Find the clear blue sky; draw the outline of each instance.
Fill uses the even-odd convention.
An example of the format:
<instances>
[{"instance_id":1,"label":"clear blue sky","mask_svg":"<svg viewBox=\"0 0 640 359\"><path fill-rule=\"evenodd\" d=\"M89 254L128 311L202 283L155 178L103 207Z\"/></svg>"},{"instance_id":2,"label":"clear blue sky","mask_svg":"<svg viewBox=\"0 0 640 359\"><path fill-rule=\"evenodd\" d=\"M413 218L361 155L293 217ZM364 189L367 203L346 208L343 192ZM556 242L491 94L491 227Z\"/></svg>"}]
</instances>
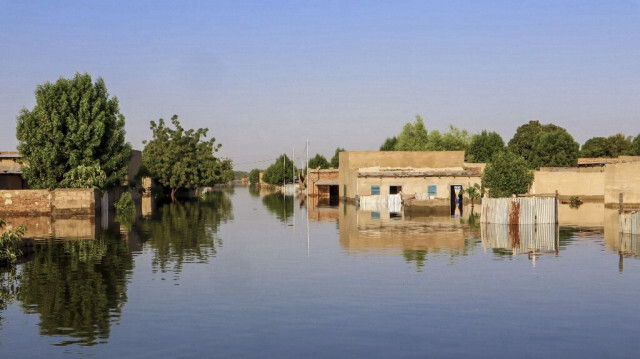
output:
<instances>
[{"instance_id":1,"label":"clear blue sky","mask_svg":"<svg viewBox=\"0 0 640 359\"><path fill-rule=\"evenodd\" d=\"M476 133L483 129L496 130L508 142L518 126L531 120L563 126L581 143L592 136L608 136L619 132L635 136L640 132L640 0L615 1L328 1L0 1L0 150L15 150L15 118L22 107L32 108L35 103L33 92L37 84L82 72L103 77L111 94L117 96L126 119L127 138L135 148L142 149L142 140L150 138L149 121L178 114L184 127L206 127L223 146L220 155L234 159L238 169L268 166L268 162L253 164L247 162L272 159L295 148L297 158L303 151L306 138L310 140L310 156L318 152L330 158L336 146L354 150L374 150L420 113L429 129L446 130L449 123Z\"/></svg>"}]
</instances>

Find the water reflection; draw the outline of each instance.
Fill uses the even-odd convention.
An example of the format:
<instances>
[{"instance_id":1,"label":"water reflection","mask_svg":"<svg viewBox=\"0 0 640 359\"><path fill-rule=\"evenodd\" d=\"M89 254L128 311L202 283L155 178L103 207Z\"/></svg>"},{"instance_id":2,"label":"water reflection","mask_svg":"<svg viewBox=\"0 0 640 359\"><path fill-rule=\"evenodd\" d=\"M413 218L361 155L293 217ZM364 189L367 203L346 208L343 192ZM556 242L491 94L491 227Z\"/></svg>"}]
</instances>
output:
<instances>
[{"instance_id":1,"label":"water reflection","mask_svg":"<svg viewBox=\"0 0 640 359\"><path fill-rule=\"evenodd\" d=\"M274 214L281 222L285 222L294 215L294 196L284 196L279 193L271 193L263 196L262 201L263 204L268 211Z\"/></svg>"},{"instance_id":2,"label":"water reflection","mask_svg":"<svg viewBox=\"0 0 640 359\"><path fill-rule=\"evenodd\" d=\"M103 231L96 240L52 241L37 244L35 258L22 266L18 297L26 313L40 314L40 335L64 337L57 345L67 345L71 344L92 345L104 342L109 338L111 324L119 320L122 308L127 300L126 292L127 278L133 266L132 256L127 247L126 242L122 241L118 232Z\"/></svg>"},{"instance_id":3,"label":"water reflection","mask_svg":"<svg viewBox=\"0 0 640 359\"><path fill-rule=\"evenodd\" d=\"M407 263L415 263L416 269L421 270L430 255L440 255L444 254L450 257L466 255L473 245L473 238L477 238L479 234L477 227L472 226L458 218L452 218L446 208L440 213L436 214L429 211L409 211L393 213L386 211L379 211L356 209L354 205L341 203L339 211L340 243L341 247L350 252L357 253L395 253L402 254Z\"/></svg>"},{"instance_id":4,"label":"water reflection","mask_svg":"<svg viewBox=\"0 0 640 359\"><path fill-rule=\"evenodd\" d=\"M197 200L183 203L168 203L162 206L151 220L140 221L134 226L130 238L139 239L145 245L153 249L153 267L163 272L171 270L179 274L185 262L197 262L206 263L208 258L216 255L218 247L222 246L222 240L214 237L221 223L233 218L231 201L225 191L215 191Z\"/></svg>"}]
</instances>

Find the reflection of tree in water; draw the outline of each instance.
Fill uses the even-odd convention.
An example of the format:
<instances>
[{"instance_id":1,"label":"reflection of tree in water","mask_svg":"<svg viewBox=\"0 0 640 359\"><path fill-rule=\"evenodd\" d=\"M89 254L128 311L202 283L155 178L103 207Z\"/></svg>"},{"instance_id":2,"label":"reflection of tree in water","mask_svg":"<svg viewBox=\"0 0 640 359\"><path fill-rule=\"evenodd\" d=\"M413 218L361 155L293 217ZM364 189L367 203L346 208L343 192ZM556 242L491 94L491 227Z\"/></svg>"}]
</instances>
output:
<instances>
[{"instance_id":1,"label":"reflection of tree in water","mask_svg":"<svg viewBox=\"0 0 640 359\"><path fill-rule=\"evenodd\" d=\"M415 262L417 271L420 272L424 266L424 262L425 262L427 258L428 250L404 250L403 255L406 263Z\"/></svg>"},{"instance_id":2,"label":"reflection of tree in water","mask_svg":"<svg viewBox=\"0 0 640 359\"><path fill-rule=\"evenodd\" d=\"M221 239L213 239L220 223L232 218L232 204L225 191L215 191L197 200L183 203L168 203L161 207L154 218L141 222L136 229L141 232L140 236L154 251L154 258L152 263L155 269L159 269L164 273L171 264L173 272L180 272L184 262L206 262L208 258L216 255L216 246L222 246Z\"/></svg>"},{"instance_id":3,"label":"reflection of tree in water","mask_svg":"<svg viewBox=\"0 0 640 359\"><path fill-rule=\"evenodd\" d=\"M257 186L253 185L248 185L249 193L252 197L259 197L260 195L260 190Z\"/></svg>"},{"instance_id":4,"label":"reflection of tree in water","mask_svg":"<svg viewBox=\"0 0 640 359\"><path fill-rule=\"evenodd\" d=\"M263 204L267 209L270 212L276 215L276 216L280 221L285 222L291 217L293 216L294 206L294 196L284 196L281 194L275 193L273 194L265 195L262 199Z\"/></svg>"},{"instance_id":5,"label":"reflection of tree in water","mask_svg":"<svg viewBox=\"0 0 640 359\"><path fill-rule=\"evenodd\" d=\"M6 309L8 305L13 303L20 290L19 281L19 277L16 273L15 266L10 268L0 268L0 328L1 326L3 317L2 316L2 312Z\"/></svg>"},{"instance_id":6,"label":"reflection of tree in water","mask_svg":"<svg viewBox=\"0 0 640 359\"><path fill-rule=\"evenodd\" d=\"M132 257L125 242L120 239L119 233L102 232L97 240L67 241L63 242L51 241L37 245L35 259L24 264L22 271L21 286L18 296L26 313L40 313L40 335L63 336L68 338L57 345L79 344L84 345L93 345L108 340L111 323L117 320L127 298L126 293L127 275L133 267Z\"/></svg>"}]
</instances>

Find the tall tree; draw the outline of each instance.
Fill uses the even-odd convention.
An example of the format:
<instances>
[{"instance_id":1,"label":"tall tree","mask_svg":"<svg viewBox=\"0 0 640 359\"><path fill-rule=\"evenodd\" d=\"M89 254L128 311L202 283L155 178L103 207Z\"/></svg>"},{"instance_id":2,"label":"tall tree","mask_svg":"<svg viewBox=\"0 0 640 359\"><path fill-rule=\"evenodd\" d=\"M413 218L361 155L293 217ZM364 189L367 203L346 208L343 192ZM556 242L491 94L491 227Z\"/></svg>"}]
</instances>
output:
<instances>
[{"instance_id":1,"label":"tall tree","mask_svg":"<svg viewBox=\"0 0 640 359\"><path fill-rule=\"evenodd\" d=\"M59 78L55 83L46 82L35 89L36 105L31 111L23 107L17 118L17 129L18 149L23 157L22 175L32 188L85 187L94 187L104 190L120 185L125 180L131 153L131 145L125 142L125 117L119 112L118 98L109 96L103 79L99 78L94 82L89 74L76 73L72 79Z\"/></svg>"},{"instance_id":2,"label":"tall tree","mask_svg":"<svg viewBox=\"0 0 640 359\"><path fill-rule=\"evenodd\" d=\"M290 160L286 154L283 154L271 165L265 171L263 175L263 181L269 184L276 185L281 185L284 183L292 183L295 170L294 162Z\"/></svg>"},{"instance_id":3,"label":"tall tree","mask_svg":"<svg viewBox=\"0 0 640 359\"><path fill-rule=\"evenodd\" d=\"M491 158L494 154L504 150L505 144L501 136L495 132L488 132L484 130L479 134L473 134L469 148L467 152L467 161L474 163L483 163L489 162Z\"/></svg>"},{"instance_id":4,"label":"tall tree","mask_svg":"<svg viewBox=\"0 0 640 359\"><path fill-rule=\"evenodd\" d=\"M567 167L576 166L579 152L579 144L574 140L572 136L565 131L559 130L538 134L535 139L533 145L530 163L533 167L538 168L546 166L551 167Z\"/></svg>"},{"instance_id":5,"label":"tall tree","mask_svg":"<svg viewBox=\"0 0 640 359\"><path fill-rule=\"evenodd\" d=\"M488 194L491 197L507 197L513 194L520 194L527 193L530 186L533 180L533 173L530 169L526 160L522 157L509 151L505 150L495 154L485 168L482 178L482 187L489 189Z\"/></svg>"},{"instance_id":6,"label":"tall tree","mask_svg":"<svg viewBox=\"0 0 640 359\"><path fill-rule=\"evenodd\" d=\"M469 148L472 138L468 131L463 129L462 130L450 124L449 127L449 131L445 133L442 137L442 144L439 150L446 151L465 151Z\"/></svg>"},{"instance_id":7,"label":"tall tree","mask_svg":"<svg viewBox=\"0 0 640 359\"><path fill-rule=\"evenodd\" d=\"M320 168L321 169L327 169L327 168L331 167L331 165L323 155L317 154L314 157L309 160L309 168L314 169Z\"/></svg>"},{"instance_id":8,"label":"tall tree","mask_svg":"<svg viewBox=\"0 0 640 359\"><path fill-rule=\"evenodd\" d=\"M151 120L151 127L153 139L147 142L143 151L143 165L153 178L157 179L160 184L171 189L171 200L176 201L175 193L181 188L194 189L226 181L224 174L230 171L231 179L233 174L231 162L225 163L214 157L214 153L222 146L215 143L215 137L205 141L208 129L202 128L196 130L190 129L185 131L178 121L178 116L174 115L171 120L175 129L166 126L164 120L160 119L157 123Z\"/></svg>"},{"instance_id":9,"label":"tall tree","mask_svg":"<svg viewBox=\"0 0 640 359\"><path fill-rule=\"evenodd\" d=\"M580 152L580 156L585 157L595 157L593 158L604 157L615 158L621 155L629 154L632 144L631 137L627 137L620 133L605 138L603 137L594 137L587 140L582 147Z\"/></svg>"},{"instance_id":10,"label":"tall tree","mask_svg":"<svg viewBox=\"0 0 640 359\"><path fill-rule=\"evenodd\" d=\"M250 185L255 185L259 183L259 178L260 170L258 169L252 169L249 173L249 179Z\"/></svg>"},{"instance_id":11,"label":"tall tree","mask_svg":"<svg viewBox=\"0 0 640 359\"><path fill-rule=\"evenodd\" d=\"M339 153L345 151L345 149L343 148L337 147L339 148L336 148L334 156L331 159L331 167L337 169L339 166Z\"/></svg>"},{"instance_id":12,"label":"tall tree","mask_svg":"<svg viewBox=\"0 0 640 359\"><path fill-rule=\"evenodd\" d=\"M527 160L530 161L531 154L536 136L543 132L549 132L559 130L566 131L565 129L553 124L548 124L544 125L537 121L530 121L529 123L519 126L513 138L509 141L508 146L511 151L523 157Z\"/></svg>"},{"instance_id":13,"label":"tall tree","mask_svg":"<svg viewBox=\"0 0 640 359\"><path fill-rule=\"evenodd\" d=\"M607 147L607 139L603 137L594 137L587 140L583 145L580 152L580 156L583 157L590 158L609 157Z\"/></svg>"}]
</instances>

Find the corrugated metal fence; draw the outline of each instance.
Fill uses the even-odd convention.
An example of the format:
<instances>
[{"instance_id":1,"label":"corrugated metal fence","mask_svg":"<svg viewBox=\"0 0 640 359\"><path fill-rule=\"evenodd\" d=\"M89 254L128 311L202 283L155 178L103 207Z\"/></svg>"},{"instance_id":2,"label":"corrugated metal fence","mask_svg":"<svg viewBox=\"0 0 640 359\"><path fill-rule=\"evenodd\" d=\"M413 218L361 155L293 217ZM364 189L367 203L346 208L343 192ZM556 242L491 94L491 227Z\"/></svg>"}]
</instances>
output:
<instances>
[{"instance_id":1,"label":"corrugated metal fence","mask_svg":"<svg viewBox=\"0 0 640 359\"><path fill-rule=\"evenodd\" d=\"M640 234L640 210L633 210L629 211L621 211L619 214L619 233L625 233L635 235Z\"/></svg>"},{"instance_id":2,"label":"corrugated metal fence","mask_svg":"<svg viewBox=\"0 0 640 359\"><path fill-rule=\"evenodd\" d=\"M481 208L481 223L510 224L556 224L556 219L557 201L555 197L529 197L507 198L491 198L483 197Z\"/></svg>"},{"instance_id":3,"label":"corrugated metal fence","mask_svg":"<svg viewBox=\"0 0 640 359\"><path fill-rule=\"evenodd\" d=\"M484 248L497 248L510 250L515 253L544 252L555 252L557 248L557 237L556 226L552 224L528 225L519 225L491 224L487 223L481 226L481 237Z\"/></svg>"}]
</instances>

